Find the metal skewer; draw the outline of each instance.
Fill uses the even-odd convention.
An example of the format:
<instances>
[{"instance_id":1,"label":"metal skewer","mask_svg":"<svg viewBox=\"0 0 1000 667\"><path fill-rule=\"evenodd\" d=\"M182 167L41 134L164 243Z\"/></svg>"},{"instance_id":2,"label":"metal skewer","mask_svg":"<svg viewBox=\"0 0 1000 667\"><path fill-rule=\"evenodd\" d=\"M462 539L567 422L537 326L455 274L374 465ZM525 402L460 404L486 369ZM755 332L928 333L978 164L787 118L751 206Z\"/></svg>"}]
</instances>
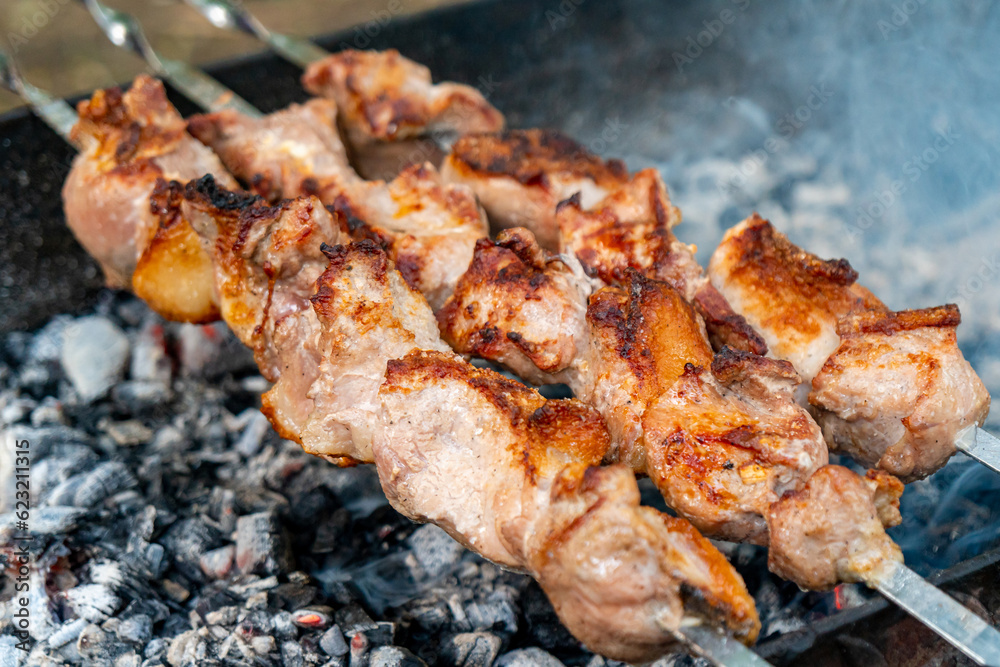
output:
<instances>
[{"instance_id":1,"label":"metal skewer","mask_svg":"<svg viewBox=\"0 0 1000 667\"><path fill-rule=\"evenodd\" d=\"M689 625L681 628L675 632L675 636L695 653L720 667L767 667L771 664L738 641L716 628L704 625Z\"/></svg>"},{"instance_id":2,"label":"metal skewer","mask_svg":"<svg viewBox=\"0 0 1000 667\"><path fill-rule=\"evenodd\" d=\"M979 427L972 426L960 433L955 443L956 448L972 458L1000 474L1000 439Z\"/></svg>"},{"instance_id":3,"label":"metal skewer","mask_svg":"<svg viewBox=\"0 0 1000 667\"><path fill-rule=\"evenodd\" d=\"M880 593L916 618L970 658L985 667L1000 667L1000 633L974 613L900 563L891 574L872 584Z\"/></svg>"},{"instance_id":4,"label":"metal skewer","mask_svg":"<svg viewBox=\"0 0 1000 667\"><path fill-rule=\"evenodd\" d=\"M147 62L155 74L167 80L187 97L210 111L231 109L249 117L258 118L263 116L256 108L211 77L185 63L163 57L153 49L136 18L126 13L107 7L97 0L80 0L88 9L99 26L113 44L137 54Z\"/></svg>"},{"instance_id":5,"label":"metal skewer","mask_svg":"<svg viewBox=\"0 0 1000 667\"><path fill-rule=\"evenodd\" d=\"M75 111L68 103L63 100L55 98L46 92L32 85L25 80L12 56L0 48L0 85L18 95L27 102L37 115L66 141L75 147L80 148L71 138L72 127L77 123L78 117Z\"/></svg>"},{"instance_id":6,"label":"metal skewer","mask_svg":"<svg viewBox=\"0 0 1000 667\"><path fill-rule=\"evenodd\" d=\"M196 9L218 28L231 30L235 29L253 36L266 43L283 58L304 68L313 62L328 56L329 52L307 40L270 31L253 15L244 8L226 0L184 0L191 6Z\"/></svg>"}]
</instances>

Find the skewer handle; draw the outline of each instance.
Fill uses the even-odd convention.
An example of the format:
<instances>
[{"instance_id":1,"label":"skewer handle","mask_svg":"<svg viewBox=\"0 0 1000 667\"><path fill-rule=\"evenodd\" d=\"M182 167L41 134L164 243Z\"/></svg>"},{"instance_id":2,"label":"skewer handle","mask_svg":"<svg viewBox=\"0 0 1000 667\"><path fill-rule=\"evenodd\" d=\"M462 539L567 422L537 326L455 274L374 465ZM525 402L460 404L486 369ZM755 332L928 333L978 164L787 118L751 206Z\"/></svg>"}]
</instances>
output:
<instances>
[{"instance_id":1,"label":"skewer handle","mask_svg":"<svg viewBox=\"0 0 1000 667\"><path fill-rule=\"evenodd\" d=\"M980 428L972 426L961 433L956 441L956 448L1000 474L1000 439Z\"/></svg>"},{"instance_id":2,"label":"skewer handle","mask_svg":"<svg viewBox=\"0 0 1000 667\"><path fill-rule=\"evenodd\" d=\"M328 56L329 52L308 40L272 32L265 27L258 19L243 7L229 0L184 0L191 6L196 9L218 28L232 30L238 30L251 35L266 43L283 58L303 68L316 61Z\"/></svg>"},{"instance_id":3,"label":"skewer handle","mask_svg":"<svg viewBox=\"0 0 1000 667\"><path fill-rule=\"evenodd\" d=\"M214 79L185 63L163 57L153 49L136 18L129 14L107 7L97 0L81 0L90 12L99 26L113 44L141 56L149 65L155 74L167 80L187 97L209 111L231 109L249 117L258 118L263 116L257 109Z\"/></svg>"},{"instance_id":4,"label":"skewer handle","mask_svg":"<svg viewBox=\"0 0 1000 667\"><path fill-rule=\"evenodd\" d=\"M79 148L71 138L71 130L78 120L76 112L69 104L30 84L23 77L13 57L0 49L0 83L4 87L20 96L45 123L72 145Z\"/></svg>"},{"instance_id":5,"label":"skewer handle","mask_svg":"<svg viewBox=\"0 0 1000 667\"><path fill-rule=\"evenodd\" d=\"M873 585L878 591L979 664L988 667L1000 667L1000 633L971 611L900 563L892 573Z\"/></svg>"},{"instance_id":6,"label":"skewer handle","mask_svg":"<svg viewBox=\"0 0 1000 667\"><path fill-rule=\"evenodd\" d=\"M678 638L696 653L719 667L770 667L770 663L762 658L738 641L725 634L718 629L704 625L684 626L677 632Z\"/></svg>"}]
</instances>

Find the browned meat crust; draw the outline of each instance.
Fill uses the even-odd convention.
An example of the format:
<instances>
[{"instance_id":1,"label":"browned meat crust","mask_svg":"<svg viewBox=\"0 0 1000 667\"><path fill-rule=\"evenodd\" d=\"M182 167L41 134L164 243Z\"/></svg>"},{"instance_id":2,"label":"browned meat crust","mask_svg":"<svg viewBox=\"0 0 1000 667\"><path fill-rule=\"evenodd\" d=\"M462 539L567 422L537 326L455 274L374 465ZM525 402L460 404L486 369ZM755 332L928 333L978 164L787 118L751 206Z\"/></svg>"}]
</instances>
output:
<instances>
[{"instance_id":1,"label":"browned meat crust","mask_svg":"<svg viewBox=\"0 0 1000 667\"><path fill-rule=\"evenodd\" d=\"M586 301L592 287L577 264L575 272L565 259L547 257L527 230L513 229L501 233L495 242L483 238L477 243L472 263L460 280L453 295L437 313L442 336L458 352L475 355L502 363L524 379L540 384L551 382L584 352Z\"/></svg>"},{"instance_id":2,"label":"browned meat crust","mask_svg":"<svg viewBox=\"0 0 1000 667\"><path fill-rule=\"evenodd\" d=\"M340 121L359 170L368 178L391 178L411 164L429 161L438 165L441 155L434 142L425 138L431 136L497 131L503 128L504 118L477 90L469 86L450 82L432 84L430 70L402 56L396 50L378 51L345 50L311 64L302 77L303 86L312 94L335 100L341 111Z\"/></svg>"},{"instance_id":3,"label":"browned meat crust","mask_svg":"<svg viewBox=\"0 0 1000 667\"><path fill-rule=\"evenodd\" d=\"M159 179L189 180L210 172L229 188L237 186L213 154L186 133L183 119L168 101L161 83L147 76L139 76L127 93L116 88L96 92L91 99L79 103L80 122L73 128L73 137L82 147L62 191L67 222L79 241L101 265L110 287L130 287L138 260L145 254L146 271L140 279L143 298L165 316L192 321L208 321L218 316L209 285L199 284L208 263L183 220L172 220L168 229L158 234L158 218L150 209L149 197ZM171 266L175 280L196 290L190 294L173 284L153 279L151 266Z\"/></svg>"},{"instance_id":4,"label":"browned meat crust","mask_svg":"<svg viewBox=\"0 0 1000 667\"><path fill-rule=\"evenodd\" d=\"M442 168L442 173L448 181L471 186L484 207L495 231L519 226L530 229L542 247L557 252L559 245L559 224L556 218L556 206L560 202L580 192L584 206L589 206L602 198L612 189L628 181L628 174L622 162L615 160L605 162L562 134L549 130L532 129L511 131L490 135L466 136L455 143Z\"/></svg>"},{"instance_id":5,"label":"browned meat crust","mask_svg":"<svg viewBox=\"0 0 1000 667\"><path fill-rule=\"evenodd\" d=\"M892 312L866 289L856 283L857 274L845 260L825 261L798 248L756 214L728 232L709 265L712 282L747 319L762 332L775 356L791 361L811 384L812 391L800 397L811 406L831 448L842 450L864 464L879 467L908 481L921 478L943 466L955 451L954 440L964 428L985 421L990 399L982 383L959 351L955 330L961 320L957 307L949 305L923 310Z\"/></svg>"},{"instance_id":6,"label":"browned meat crust","mask_svg":"<svg viewBox=\"0 0 1000 667\"><path fill-rule=\"evenodd\" d=\"M390 363L383 389L385 434L374 442L375 459L388 496L395 507L411 518L435 521L460 541L497 562L531 573L539 582L565 625L592 649L621 660L644 661L659 655L675 641L668 628L676 628L686 614L700 615L727 626L736 636L751 641L759 625L742 583L714 547L685 522L640 506L634 476L624 467L596 468L609 444L599 414L575 401L546 401L536 392L490 371L479 370L451 356L419 352ZM446 488L461 488L460 494L432 492Z\"/></svg>"}]
</instances>

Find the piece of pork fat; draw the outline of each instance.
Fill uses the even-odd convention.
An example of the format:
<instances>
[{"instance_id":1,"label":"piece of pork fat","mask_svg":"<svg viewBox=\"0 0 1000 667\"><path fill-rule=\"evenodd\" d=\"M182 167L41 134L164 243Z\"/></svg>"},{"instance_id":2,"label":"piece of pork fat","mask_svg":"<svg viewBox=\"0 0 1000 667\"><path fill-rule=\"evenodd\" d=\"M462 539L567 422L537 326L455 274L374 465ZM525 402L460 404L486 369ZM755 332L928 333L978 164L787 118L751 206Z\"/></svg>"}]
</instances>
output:
<instances>
[{"instance_id":1,"label":"piece of pork fat","mask_svg":"<svg viewBox=\"0 0 1000 667\"><path fill-rule=\"evenodd\" d=\"M365 177L391 179L409 165L429 161L438 166L443 156L437 144L440 140L471 133L496 132L504 127L504 118L475 87L449 82L432 84L430 71L425 67L402 56L396 50L378 51L345 50L310 64L302 78L303 85L310 94L335 100L340 110L339 122L349 145L353 161Z\"/></svg>"},{"instance_id":2,"label":"piece of pork fat","mask_svg":"<svg viewBox=\"0 0 1000 667\"><path fill-rule=\"evenodd\" d=\"M577 193L582 206L588 208L628 181L628 171L620 160L605 161L589 152L578 143L554 130L531 129L507 131L503 133L465 136L457 141L442 165L442 174L447 181L470 186L484 207L495 231L521 226L531 230L542 247L554 252L559 250L559 226L556 216L556 205Z\"/></svg>"},{"instance_id":3,"label":"piece of pork fat","mask_svg":"<svg viewBox=\"0 0 1000 667\"><path fill-rule=\"evenodd\" d=\"M192 118L189 122L190 131L219 154L229 170L269 201L312 195L346 216L354 239L372 238L383 244L409 284L422 293L435 308L442 305L471 260L475 242L489 233L485 216L468 187L444 183L435 168L428 163L416 164L403 170L392 182L362 180L348 163L345 151L336 129L337 106L332 100L314 99L304 105L295 105L260 119L250 119L229 110Z\"/></svg>"},{"instance_id":4,"label":"piece of pork fat","mask_svg":"<svg viewBox=\"0 0 1000 667\"><path fill-rule=\"evenodd\" d=\"M131 88L125 93L116 88L100 91L78 105L80 120L71 135L81 147L66 181L62 193L67 223L80 243L100 263L109 287L131 288L137 264L159 227L158 218L151 209L150 198L158 179L185 181L211 173L226 187L235 188L236 184L215 155L186 132L184 120L169 102L159 81L143 75L136 78ZM217 309L211 298L211 289L200 292L210 298L192 299L179 289L161 295L153 275L157 272L150 269L138 294L167 317L192 321L208 321L217 317ZM196 273L207 269L211 261L194 240L185 221L174 221L172 234L163 234L146 262L155 266L172 264L168 257L175 248L171 241L188 244L189 254L182 266ZM179 265L177 275L186 275Z\"/></svg>"},{"instance_id":5,"label":"piece of pork fat","mask_svg":"<svg viewBox=\"0 0 1000 667\"><path fill-rule=\"evenodd\" d=\"M263 409L281 436L298 442L314 404L309 389L318 376L320 327L311 303L316 281L329 264L322 245L349 240L339 218L328 211L314 196L288 200L273 206L257 196L220 189L210 175L186 184L182 211L213 252L216 290L223 319L243 343L252 348L262 375L276 385L262 397Z\"/></svg>"},{"instance_id":6,"label":"piece of pork fat","mask_svg":"<svg viewBox=\"0 0 1000 667\"><path fill-rule=\"evenodd\" d=\"M765 338L773 356L791 361L806 381L798 398L813 411L831 448L843 451L864 464L881 468L907 481L923 478L943 466L955 451L954 441L963 428L984 422L989 406L988 392L957 346L956 329L961 317L953 304L933 309L893 312L856 281L858 275L845 260L824 261L794 245L756 214L728 231L708 266L712 282Z\"/></svg>"},{"instance_id":7,"label":"piece of pork fat","mask_svg":"<svg viewBox=\"0 0 1000 667\"><path fill-rule=\"evenodd\" d=\"M615 659L641 663L659 657L676 641L672 631L695 619L721 625L743 640L751 643L760 626L743 582L717 550L686 522L640 506L634 474L623 466L597 468L609 441L598 413L574 400L547 401L536 392L491 371L477 369L451 354L419 351L390 362L380 396L382 402L381 425L372 445L382 485L393 506L411 519L437 523L459 541L501 565L530 573L538 580L564 624L591 649Z\"/></svg>"}]
</instances>

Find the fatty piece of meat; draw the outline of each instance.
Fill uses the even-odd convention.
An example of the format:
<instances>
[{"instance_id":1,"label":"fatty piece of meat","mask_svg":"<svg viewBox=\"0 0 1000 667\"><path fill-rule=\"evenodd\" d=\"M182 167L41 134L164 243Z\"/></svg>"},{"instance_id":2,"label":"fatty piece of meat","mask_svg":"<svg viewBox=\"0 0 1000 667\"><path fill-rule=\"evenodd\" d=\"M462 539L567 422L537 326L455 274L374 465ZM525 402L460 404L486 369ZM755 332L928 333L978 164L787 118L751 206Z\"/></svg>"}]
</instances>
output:
<instances>
[{"instance_id":1,"label":"fatty piece of meat","mask_svg":"<svg viewBox=\"0 0 1000 667\"><path fill-rule=\"evenodd\" d=\"M799 379L788 364L728 348L713 355L702 324L694 310L671 285L632 274L627 289L606 288L592 298L588 314L595 350L590 359L589 387L577 394L603 412L613 433L617 427L624 435L618 458L649 474L669 505L709 536L766 544L765 509L786 490L797 488L829 458L816 422L794 402L792 392Z\"/></svg>"},{"instance_id":2,"label":"fatty piece of meat","mask_svg":"<svg viewBox=\"0 0 1000 667\"><path fill-rule=\"evenodd\" d=\"M504 128L504 118L476 88L452 82L432 83L430 71L426 67L404 57L397 50L375 51L344 50L311 64L302 76L303 87L313 95L335 100L341 112L339 122L349 145L354 162L364 177L390 179L410 165L429 162L439 166L442 156L437 141L472 133L495 132Z\"/></svg>"},{"instance_id":3,"label":"fatty piece of meat","mask_svg":"<svg viewBox=\"0 0 1000 667\"><path fill-rule=\"evenodd\" d=\"M894 312L856 282L857 274L845 260L825 261L797 247L756 214L729 231L712 258L709 269L713 283L765 338L774 356L791 361L808 383L798 398L816 414L830 448L842 450L866 465L875 465L908 481L925 477L945 464L955 450L954 443L961 430L985 420L990 400L984 386L958 348L955 330L960 321L957 307L950 305L932 309Z\"/></svg>"},{"instance_id":4,"label":"fatty piece of meat","mask_svg":"<svg viewBox=\"0 0 1000 667\"><path fill-rule=\"evenodd\" d=\"M957 306L945 306L921 311L855 313L844 318L837 325L841 343L813 380L809 401L832 449L839 449L865 465L876 466L906 480L919 479L944 466L955 451L955 440L964 429L985 422L991 400L984 386L958 348L955 329L961 320Z\"/></svg>"},{"instance_id":5,"label":"fatty piece of meat","mask_svg":"<svg viewBox=\"0 0 1000 667\"><path fill-rule=\"evenodd\" d=\"M514 228L500 233L495 242L484 238L477 243L471 265L459 281L454 293L436 313L442 336L458 352L488 359L504 365L520 377L535 384L572 381L572 368L587 350L586 303L595 286L572 256L549 256L540 247L527 229Z\"/></svg>"},{"instance_id":6,"label":"fatty piece of meat","mask_svg":"<svg viewBox=\"0 0 1000 667\"><path fill-rule=\"evenodd\" d=\"M477 369L453 356L430 352L416 352L390 363L380 395L383 403L382 429L374 442L375 460L386 495L395 508L413 520L434 522L462 543L501 565L529 573L538 580L564 624L591 649L616 659L642 663L660 656L676 642L672 632L688 619L699 618L722 625L742 640L751 642L759 626L752 603L741 580L715 548L686 522L640 506L634 475L624 467L597 468L609 443L598 413L575 401L546 401L538 393L488 370Z\"/></svg>"},{"instance_id":7,"label":"fatty piece of meat","mask_svg":"<svg viewBox=\"0 0 1000 667\"><path fill-rule=\"evenodd\" d=\"M693 304L705 321L710 341L716 350L727 346L763 355L768 350L763 340L711 285L694 256L694 248L679 241L671 230L682 220L679 210L671 204L665 185L655 169L647 169L637 173L591 207L584 206L578 194L558 204L556 216L559 227L559 248L562 253L575 255L588 273L609 285L622 285L630 271L637 271L644 276L669 283Z\"/></svg>"},{"instance_id":8,"label":"fatty piece of meat","mask_svg":"<svg viewBox=\"0 0 1000 667\"><path fill-rule=\"evenodd\" d=\"M252 191L273 203L286 199L312 195L329 204L347 189L361 186L363 181L349 164L347 153L337 130L337 106L332 100L314 99L302 104L293 104L286 108L258 119L229 110L194 116L187 121L188 131L217 154L231 172L247 184Z\"/></svg>"},{"instance_id":9,"label":"fatty piece of meat","mask_svg":"<svg viewBox=\"0 0 1000 667\"><path fill-rule=\"evenodd\" d=\"M446 183L431 164L420 164L408 167L387 185L380 182L368 182L331 202L333 209L342 212L353 226L355 238L370 238L378 241L386 250L408 284L425 296L433 308L440 308L453 291L460 278L470 265L476 243L487 236L489 230L485 215L471 191L463 186Z\"/></svg>"},{"instance_id":10,"label":"fatty piece of meat","mask_svg":"<svg viewBox=\"0 0 1000 667\"><path fill-rule=\"evenodd\" d=\"M443 303L470 262L476 241L489 233L486 220L471 191L464 187L444 183L432 165L419 163L404 170L391 182L362 180L349 164L336 127L337 107L332 100L315 99L303 105L295 105L260 119L250 119L229 110L192 118L188 123L192 133L216 151L230 170L256 192L271 201L313 195L334 210L344 214L354 239L374 239L384 246L409 283L437 307Z\"/></svg>"},{"instance_id":11,"label":"fatty piece of meat","mask_svg":"<svg viewBox=\"0 0 1000 667\"><path fill-rule=\"evenodd\" d=\"M903 487L899 480L883 472L871 470L863 478L840 466L828 465L816 472L803 489L790 493L772 505L767 515L771 536L768 569L808 590L827 590L842 582L876 584L879 578L891 574L895 566L903 561L901 550L885 533L885 528L900 523L899 500Z\"/></svg>"},{"instance_id":12,"label":"fatty piece of meat","mask_svg":"<svg viewBox=\"0 0 1000 667\"><path fill-rule=\"evenodd\" d=\"M314 408L302 432L301 442L305 450L342 465L372 461L372 436L382 408L378 396L388 363L415 350L430 350L446 355L454 355L440 337L432 311L423 297L409 286L380 247L371 240L324 248L328 265L316 282L316 291L311 300L320 329L318 341L319 363L309 392Z\"/></svg>"},{"instance_id":13,"label":"fatty piece of meat","mask_svg":"<svg viewBox=\"0 0 1000 667\"><path fill-rule=\"evenodd\" d=\"M531 129L507 131L503 133L465 136L457 141L442 166L442 174L447 181L469 186L479 198L495 231L516 227L524 227L532 231L542 248L555 252L559 251L559 223L556 217L556 206L563 201L577 194L581 207L590 208L616 188L628 181L628 174L624 164L617 160L604 161L561 133L551 130Z\"/></svg>"},{"instance_id":14,"label":"fatty piece of meat","mask_svg":"<svg viewBox=\"0 0 1000 667\"><path fill-rule=\"evenodd\" d=\"M183 208L193 227L213 252L216 290L223 319L242 342L252 349L262 376L276 384L262 398L262 409L282 437L301 443L304 427L315 406L308 391L318 376L321 329L311 303L316 281L329 264L322 247L349 240L341 220L332 214L314 197L287 200L275 206L256 196L221 189L209 175L185 186Z\"/></svg>"},{"instance_id":15,"label":"fatty piece of meat","mask_svg":"<svg viewBox=\"0 0 1000 667\"><path fill-rule=\"evenodd\" d=\"M172 233L162 235L153 250L146 250L159 228L159 218L151 208L150 197L158 181L185 181L211 173L226 187L235 188L237 184L210 150L186 133L184 120L167 99L161 82L145 75L137 77L126 93L116 88L100 91L78 105L80 119L71 134L81 147L61 193L68 225L85 249L100 263L109 287L132 288L134 274L141 257L147 251L147 265L168 265L171 252L186 254L173 243L188 243L186 261L174 268L174 279L195 284L199 275L204 275L211 259L195 245L184 220L175 221ZM155 272L148 269L139 293L155 309L172 318L193 321L210 321L218 316L210 290L200 289L199 298L150 279Z\"/></svg>"}]
</instances>

